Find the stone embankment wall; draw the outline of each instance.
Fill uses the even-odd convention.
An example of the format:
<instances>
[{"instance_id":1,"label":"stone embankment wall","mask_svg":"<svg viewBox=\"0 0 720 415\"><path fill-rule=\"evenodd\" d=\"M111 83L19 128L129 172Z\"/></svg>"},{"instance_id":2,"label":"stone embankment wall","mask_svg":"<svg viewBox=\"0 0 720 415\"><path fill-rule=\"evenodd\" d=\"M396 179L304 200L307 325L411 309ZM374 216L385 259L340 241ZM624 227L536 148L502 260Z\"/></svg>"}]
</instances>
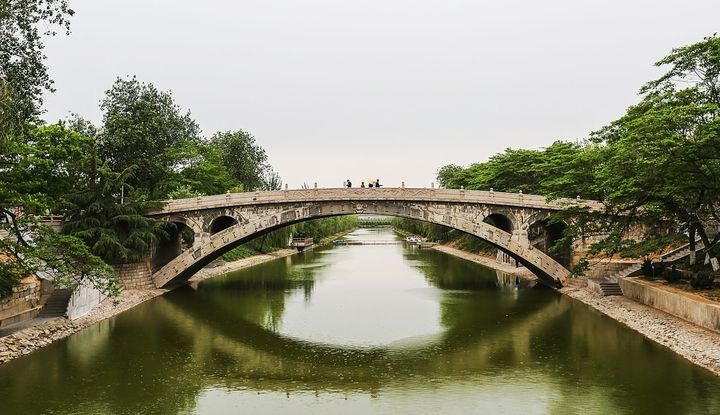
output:
<instances>
[{"instance_id":1,"label":"stone embankment wall","mask_svg":"<svg viewBox=\"0 0 720 415\"><path fill-rule=\"evenodd\" d=\"M41 299L41 281L36 277L32 276L24 279L12 289L12 295L0 300L0 328L35 317L41 307L40 301Z\"/></svg>"},{"instance_id":2,"label":"stone embankment wall","mask_svg":"<svg viewBox=\"0 0 720 415\"><path fill-rule=\"evenodd\" d=\"M594 278L605 278L634 264L636 262L618 261L609 261L605 259L596 259L590 261L589 267L584 276L589 279Z\"/></svg>"},{"instance_id":3,"label":"stone embankment wall","mask_svg":"<svg viewBox=\"0 0 720 415\"><path fill-rule=\"evenodd\" d=\"M137 289L141 290L150 289L156 289L155 285L152 279L152 270L150 264L146 262L141 262L139 263L135 263L114 265L120 284L123 289L132 290Z\"/></svg>"},{"instance_id":4,"label":"stone embankment wall","mask_svg":"<svg viewBox=\"0 0 720 415\"><path fill-rule=\"evenodd\" d=\"M720 333L720 305L690 293L676 292L671 287L663 287L657 284L634 278L624 278L619 281L624 296L638 302L655 308L681 318L690 322Z\"/></svg>"}]
</instances>

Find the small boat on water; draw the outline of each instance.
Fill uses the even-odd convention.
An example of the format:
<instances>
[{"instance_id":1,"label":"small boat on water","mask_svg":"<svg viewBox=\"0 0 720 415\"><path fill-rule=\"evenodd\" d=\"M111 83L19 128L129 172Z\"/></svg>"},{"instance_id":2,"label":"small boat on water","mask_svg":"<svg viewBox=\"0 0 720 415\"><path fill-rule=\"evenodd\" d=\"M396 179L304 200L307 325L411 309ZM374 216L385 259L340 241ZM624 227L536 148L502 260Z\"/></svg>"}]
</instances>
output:
<instances>
[{"instance_id":1,"label":"small boat on water","mask_svg":"<svg viewBox=\"0 0 720 415\"><path fill-rule=\"evenodd\" d=\"M422 243L422 239L420 237L413 235L412 235L405 238L406 243L410 244L411 245L419 245Z\"/></svg>"}]
</instances>

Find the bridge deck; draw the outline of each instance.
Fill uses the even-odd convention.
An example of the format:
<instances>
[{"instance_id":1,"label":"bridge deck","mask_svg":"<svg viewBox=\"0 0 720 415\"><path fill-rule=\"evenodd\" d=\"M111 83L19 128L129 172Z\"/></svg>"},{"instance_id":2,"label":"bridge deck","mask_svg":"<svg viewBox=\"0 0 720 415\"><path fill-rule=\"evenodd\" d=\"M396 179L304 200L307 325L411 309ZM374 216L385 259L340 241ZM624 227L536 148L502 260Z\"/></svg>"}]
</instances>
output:
<instances>
[{"instance_id":1,"label":"bridge deck","mask_svg":"<svg viewBox=\"0 0 720 415\"><path fill-rule=\"evenodd\" d=\"M553 210L560 210L570 205L588 206L592 210L602 209L600 202L575 199L560 199L548 201L544 196L513 193L448 189L406 188L328 188L324 189L310 189L233 193L168 201L162 209L148 213L151 215L163 215L171 213L218 208L294 202L329 201L371 202L376 201L419 201L455 203L481 203Z\"/></svg>"}]
</instances>

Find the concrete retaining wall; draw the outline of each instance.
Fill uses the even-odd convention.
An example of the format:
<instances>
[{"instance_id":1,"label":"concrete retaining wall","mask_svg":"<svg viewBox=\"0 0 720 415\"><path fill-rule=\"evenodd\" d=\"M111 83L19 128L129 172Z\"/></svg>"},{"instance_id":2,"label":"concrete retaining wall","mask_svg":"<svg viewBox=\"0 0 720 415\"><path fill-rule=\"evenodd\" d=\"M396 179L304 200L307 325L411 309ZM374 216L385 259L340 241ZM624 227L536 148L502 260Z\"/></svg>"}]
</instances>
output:
<instances>
[{"instance_id":1,"label":"concrete retaining wall","mask_svg":"<svg viewBox=\"0 0 720 415\"><path fill-rule=\"evenodd\" d=\"M666 312L706 328L720 332L720 305L704 299L691 293L677 293L663 287L635 278L624 278L619 281L624 296L638 302Z\"/></svg>"},{"instance_id":2,"label":"concrete retaining wall","mask_svg":"<svg viewBox=\"0 0 720 415\"><path fill-rule=\"evenodd\" d=\"M39 279L33 276L23 279L20 284L12 288L12 295L0 300L0 328L12 324L35 317L41 307L40 301L41 293L41 284Z\"/></svg>"},{"instance_id":3,"label":"concrete retaining wall","mask_svg":"<svg viewBox=\"0 0 720 415\"><path fill-rule=\"evenodd\" d=\"M91 284L81 284L72 294L69 301L66 314L70 320L74 320L85 315L107 297L98 290L94 288Z\"/></svg>"},{"instance_id":4,"label":"concrete retaining wall","mask_svg":"<svg viewBox=\"0 0 720 415\"><path fill-rule=\"evenodd\" d=\"M150 265L146 262L142 262L138 263L124 264L115 265L114 267L118 274L118 277L120 284L123 289L156 289L155 285L152 279L152 271Z\"/></svg>"}]
</instances>

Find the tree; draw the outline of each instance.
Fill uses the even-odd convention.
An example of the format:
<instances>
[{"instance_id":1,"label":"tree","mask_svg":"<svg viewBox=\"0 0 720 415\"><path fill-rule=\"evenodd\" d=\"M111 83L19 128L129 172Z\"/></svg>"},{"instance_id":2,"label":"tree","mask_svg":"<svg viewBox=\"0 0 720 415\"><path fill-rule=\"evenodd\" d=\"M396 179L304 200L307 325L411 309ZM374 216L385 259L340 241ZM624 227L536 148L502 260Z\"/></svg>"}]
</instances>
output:
<instances>
[{"instance_id":1,"label":"tree","mask_svg":"<svg viewBox=\"0 0 720 415\"><path fill-rule=\"evenodd\" d=\"M718 244L720 234L710 241L707 229L708 221L720 221L718 210L720 206L720 101L718 93L720 86L720 39L713 35L693 45L677 49L655 65L671 65L670 70L658 79L650 82L641 89L642 101L629 109L625 115L593 135L593 141L606 146L606 160L598 166L597 179L606 193L604 201L615 216L611 224L633 220L640 223L652 223L662 220L673 221L679 230L687 233L690 245L694 245L696 233L703 239L707 261L712 263L713 269L720 269L717 259L711 256L712 248Z\"/></svg>"},{"instance_id":2,"label":"tree","mask_svg":"<svg viewBox=\"0 0 720 415\"><path fill-rule=\"evenodd\" d=\"M43 91L53 91L52 83L45 65L43 37L55 35L59 29L69 34L69 18L75 13L69 7L67 0L3 0L0 4L0 78L4 83L5 92L14 102L12 118L23 122L40 114Z\"/></svg>"},{"instance_id":3,"label":"tree","mask_svg":"<svg viewBox=\"0 0 720 415\"><path fill-rule=\"evenodd\" d=\"M172 194L174 198L183 196L190 197L197 195L211 195L224 193L228 191L242 190L242 184L235 178L231 174L224 162L225 157L222 149L216 142L203 142L198 142L195 148L195 156L181 174L180 184Z\"/></svg>"},{"instance_id":4,"label":"tree","mask_svg":"<svg viewBox=\"0 0 720 415\"><path fill-rule=\"evenodd\" d=\"M265 175L269 167L265 150L255 142L254 136L242 130L215 133L211 139L211 143L221 149L223 162L233 178L243 185L245 190L263 189L267 184Z\"/></svg>"},{"instance_id":5,"label":"tree","mask_svg":"<svg viewBox=\"0 0 720 415\"><path fill-rule=\"evenodd\" d=\"M464 185L459 183L460 175L464 169L462 167L456 164L450 164L442 167L437 171L436 177L438 182L441 187L448 188L459 188Z\"/></svg>"},{"instance_id":6,"label":"tree","mask_svg":"<svg viewBox=\"0 0 720 415\"><path fill-rule=\"evenodd\" d=\"M92 254L79 238L68 235L63 235L40 223L33 214L42 215L51 210L58 212L64 204L66 194L79 190L78 184L88 177L83 172L92 164L94 151L94 140L65 128L63 124L35 127L19 132L23 139L13 141L13 163L1 169L0 177L4 185L0 187L0 235L4 235L0 240L0 296L8 294L10 289L23 277L31 274L44 275L53 279L55 285L73 289L80 283L88 283L108 295L116 295L118 288L114 271L97 256Z\"/></svg>"},{"instance_id":7,"label":"tree","mask_svg":"<svg viewBox=\"0 0 720 415\"><path fill-rule=\"evenodd\" d=\"M120 172L134 166L132 176L128 178L128 184L155 199L163 199L178 185L180 171L188 165L194 155L195 146L199 140L200 129L188 112L183 114L170 93L158 90L154 85L141 83L135 77L127 79L118 78L101 103L101 108L104 112L103 125L98 137L101 157L107 162L110 170Z\"/></svg>"},{"instance_id":8,"label":"tree","mask_svg":"<svg viewBox=\"0 0 720 415\"><path fill-rule=\"evenodd\" d=\"M68 196L63 225L63 232L83 240L88 246L93 254L112 264L142 261L149 255L151 248L158 240L169 238L168 228L173 224L144 216L146 210L159 207L157 203L148 202L140 195L133 192L133 188L126 183L132 174L132 167L120 173L111 171L107 165L103 164L95 167L89 172L84 186ZM123 186L130 195L127 200L121 201L121 190Z\"/></svg>"},{"instance_id":9,"label":"tree","mask_svg":"<svg viewBox=\"0 0 720 415\"><path fill-rule=\"evenodd\" d=\"M279 174L269 167L265 169L263 180L263 185L262 189L268 191L281 190L282 186L282 180Z\"/></svg>"}]
</instances>

